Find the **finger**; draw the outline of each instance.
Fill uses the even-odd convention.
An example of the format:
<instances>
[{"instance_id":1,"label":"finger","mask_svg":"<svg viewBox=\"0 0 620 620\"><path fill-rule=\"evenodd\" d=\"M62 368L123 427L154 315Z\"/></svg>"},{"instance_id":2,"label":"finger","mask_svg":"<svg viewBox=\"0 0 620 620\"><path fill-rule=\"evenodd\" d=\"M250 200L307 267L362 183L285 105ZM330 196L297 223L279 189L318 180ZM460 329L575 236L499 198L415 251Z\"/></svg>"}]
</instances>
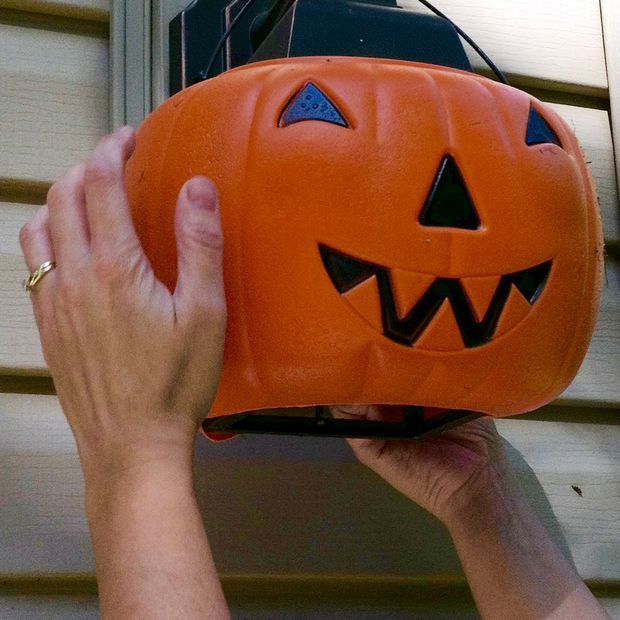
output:
<instances>
[{"instance_id":1,"label":"finger","mask_svg":"<svg viewBox=\"0 0 620 620\"><path fill-rule=\"evenodd\" d=\"M126 196L124 181L125 166L135 147L135 138L133 130L129 127L124 127L101 140L90 159L86 163L84 181L87 217L91 238L91 247L93 252L113 255L128 247L141 247L136 234Z\"/></svg>"},{"instance_id":2,"label":"finger","mask_svg":"<svg viewBox=\"0 0 620 620\"><path fill-rule=\"evenodd\" d=\"M89 252L90 236L85 208L84 178L85 164L82 163L72 169L56 183L52 187L48 193L49 223L49 228L57 259L59 271L65 270L81 259Z\"/></svg>"},{"instance_id":3,"label":"finger","mask_svg":"<svg viewBox=\"0 0 620 620\"><path fill-rule=\"evenodd\" d=\"M225 316L225 299L223 275L223 240L216 189L211 181L204 177L195 177L186 183L179 194L175 215L175 223L178 259L178 278L174 295L175 305L179 314L194 315L202 315L205 311L215 319L218 315Z\"/></svg>"},{"instance_id":4,"label":"finger","mask_svg":"<svg viewBox=\"0 0 620 620\"><path fill-rule=\"evenodd\" d=\"M333 417L343 419L358 420L379 421L383 419L378 406L366 405L338 405L330 407ZM370 453L374 453L384 442L383 440L352 438L347 438L346 440L358 458L362 461L364 456Z\"/></svg>"},{"instance_id":5,"label":"finger","mask_svg":"<svg viewBox=\"0 0 620 620\"><path fill-rule=\"evenodd\" d=\"M20 244L26 265L29 271L33 271L37 268L44 262L48 260L55 260L51 238L49 232L48 220L49 214L47 205L43 205L35 214L21 229L19 235Z\"/></svg>"},{"instance_id":6,"label":"finger","mask_svg":"<svg viewBox=\"0 0 620 620\"><path fill-rule=\"evenodd\" d=\"M394 406L366 405L334 405L330 407L334 416L347 419L363 419L371 421L402 422L402 408Z\"/></svg>"},{"instance_id":7,"label":"finger","mask_svg":"<svg viewBox=\"0 0 620 620\"><path fill-rule=\"evenodd\" d=\"M334 418L357 419L361 418L366 419L369 412L370 406L366 405L334 405L330 407Z\"/></svg>"},{"instance_id":8,"label":"finger","mask_svg":"<svg viewBox=\"0 0 620 620\"><path fill-rule=\"evenodd\" d=\"M29 271L33 272L47 261L54 261L56 260L52 241L49 228L49 218L47 204L39 209L32 219L23 226L20 231L19 238L20 244L26 265ZM53 269L43 277L31 292L38 294L43 288L49 288L50 282L54 277Z\"/></svg>"}]
</instances>

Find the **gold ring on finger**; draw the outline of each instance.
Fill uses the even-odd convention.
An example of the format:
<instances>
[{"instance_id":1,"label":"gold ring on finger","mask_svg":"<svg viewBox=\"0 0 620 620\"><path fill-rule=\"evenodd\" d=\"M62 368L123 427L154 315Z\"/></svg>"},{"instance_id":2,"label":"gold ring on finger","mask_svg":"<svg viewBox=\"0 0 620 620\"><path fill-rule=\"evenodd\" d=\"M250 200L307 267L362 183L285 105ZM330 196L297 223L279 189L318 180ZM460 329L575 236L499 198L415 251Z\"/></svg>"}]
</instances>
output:
<instances>
[{"instance_id":1,"label":"gold ring on finger","mask_svg":"<svg viewBox=\"0 0 620 620\"><path fill-rule=\"evenodd\" d=\"M52 261L48 260L40 265L35 271L30 273L28 279L23 282L23 286L27 292L31 292L39 281L50 271L56 267L56 263Z\"/></svg>"}]
</instances>

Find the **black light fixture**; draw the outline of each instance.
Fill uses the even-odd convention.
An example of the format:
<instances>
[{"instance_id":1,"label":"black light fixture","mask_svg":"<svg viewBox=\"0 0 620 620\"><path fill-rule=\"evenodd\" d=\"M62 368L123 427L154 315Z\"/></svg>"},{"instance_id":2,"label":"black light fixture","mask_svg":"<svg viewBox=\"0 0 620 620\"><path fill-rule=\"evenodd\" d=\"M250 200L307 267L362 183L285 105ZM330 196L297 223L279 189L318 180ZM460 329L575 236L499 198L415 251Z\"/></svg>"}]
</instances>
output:
<instances>
[{"instance_id":1,"label":"black light fixture","mask_svg":"<svg viewBox=\"0 0 620 620\"><path fill-rule=\"evenodd\" d=\"M459 36L460 29L443 17L415 12L398 7L394 0L244 0L197 0L170 22L170 94L227 70L247 63L278 58L325 55L389 58L441 65L468 71L472 69Z\"/></svg>"}]
</instances>

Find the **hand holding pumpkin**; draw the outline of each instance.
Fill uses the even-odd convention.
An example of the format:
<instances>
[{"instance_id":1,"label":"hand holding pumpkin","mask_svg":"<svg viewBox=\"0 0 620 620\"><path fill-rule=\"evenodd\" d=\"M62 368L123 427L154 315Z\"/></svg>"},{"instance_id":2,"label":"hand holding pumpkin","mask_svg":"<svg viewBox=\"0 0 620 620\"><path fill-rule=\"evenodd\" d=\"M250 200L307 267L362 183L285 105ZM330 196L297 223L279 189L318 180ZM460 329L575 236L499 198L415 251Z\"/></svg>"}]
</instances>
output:
<instances>
[{"instance_id":1,"label":"hand holding pumpkin","mask_svg":"<svg viewBox=\"0 0 620 620\"><path fill-rule=\"evenodd\" d=\"M135 232L125 193L125 165L134 148L133 132L127 127L103 139L89 160L73 168L49 191L48 202L21 231L20 240L29 270L50 259L58 264L34 289L31 296L47 364L53 376L60 403L75 436L85 478L86 509L96 563L102 618L148 617L229 618L192 486L193 446L200 421L212 403L219 379L225 328L225 304L222 273L222 239L215 188L206 178L190 179L178 196L175 220L179 278L173 295L155 276Z\"/></svg>"},{"instance_id":2,"label":"hand holding pumpkin","mask_svg":"<svg viewBox=\"0 0 620 620\"><path fill-rule=\"evenodd\" d=\"M214 186L205 178L195 178L186 184L179 195L176 216L179 278L174 295L156 279L135 232L125 194L124 169L134 147L134 134L127 127L103 139L90 159L72 169L50 189L47 205L22 229L20 238L28 269L33 270L46 260L55 260L58 267L46 275L31 295L45 358L51 372L63 410L74 433L85 471L104 468L106 463L124 468L125 462L182 452L190 457L198 425L212 404L219 379L225 328L225 304L222 273L222 238Z\"/></svg>"},{"instance_id":3,"label":"hand holding pumpkin","mask_svg":"<svg viewBox=\"0 0 620 620\"><path fill-rule=\"evenodd\" d=\"M552 541L522 493L507 462L493 420L479 419L423 441L389 441L350 439L349 443L360 461L372 469L396 489L439 518L448 529L462 564L464 572L482 618L582 618L603 619L608 617L571 565ZM370 420L389 420L400 415L398 406L332 406L334 416L349 418L362 416Z\"/></svg>"},{"instance_id":4,"label":"hand holding pumpkin","mask_svg":"<svg viewBox=\"0 0 620 620\"><path fill-rule=\"evenodd\" d=\"M383 478L396 489L447 524L471 510L475 513L481 498L499 486L512 484L512 475L501 445L501 440L491 419L478 419L423 441L407 440L402 441L386 440L349 439L349 443L359 460ZM335 417L355 419L360 417L375 421L397 421L400 412L398 407L382 406L340 406L331 408Z\"/></svg>"}]
</instances>

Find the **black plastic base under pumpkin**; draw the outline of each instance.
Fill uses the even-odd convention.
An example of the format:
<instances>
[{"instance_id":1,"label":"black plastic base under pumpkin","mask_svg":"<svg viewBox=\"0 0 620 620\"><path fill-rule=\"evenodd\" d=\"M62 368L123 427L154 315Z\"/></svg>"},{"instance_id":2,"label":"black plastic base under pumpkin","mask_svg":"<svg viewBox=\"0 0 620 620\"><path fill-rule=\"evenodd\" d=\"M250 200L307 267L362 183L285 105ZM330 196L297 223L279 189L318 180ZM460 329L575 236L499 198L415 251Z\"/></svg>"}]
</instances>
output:
<instances>
[{"instance_id":1,"label":"black plastic base under pumpkin","mask_svg":"<svg viewBox=\"0 0 620 620\"><path fill-rule=\"evenodd\" d=\"M450 410L426 418L423 407L405 406L403 410L403 422L389 422L333 418L327 414L327 407L314 407L314 415L291 415L286 413L264 412L243 413L207 419L201 424L204 431L211 434L264 434L360 438L390 440L422 439L438 434L448 429L481 417L480 413L464 410Z\"/></svg>"}]
</instances>

